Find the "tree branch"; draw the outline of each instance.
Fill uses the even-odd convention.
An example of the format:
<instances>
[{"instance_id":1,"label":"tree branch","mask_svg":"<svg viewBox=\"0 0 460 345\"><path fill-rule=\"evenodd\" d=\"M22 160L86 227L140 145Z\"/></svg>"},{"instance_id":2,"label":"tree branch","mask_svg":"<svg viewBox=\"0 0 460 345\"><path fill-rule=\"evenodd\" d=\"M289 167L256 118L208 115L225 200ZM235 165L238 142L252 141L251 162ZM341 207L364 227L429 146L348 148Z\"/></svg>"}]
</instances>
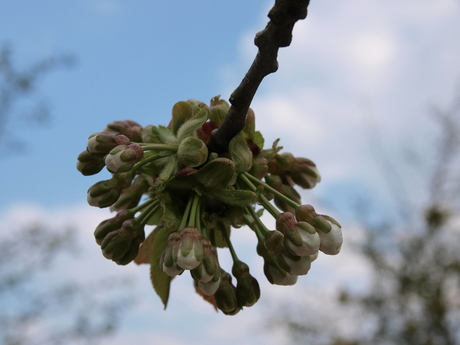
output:
<instances>
[{"instance_id":1,"label":"tree branch","mask_svg":"<svg viewBox=\"0 0 460 345\"><path fill-rule=\"evenodd\" d=\"M242 130L245 124L246 115L250 105L257 90L264 77L269 74L277 71L278 67L277 57L279 48L289 46L292 40L292 31L295 23L300 19L306 18L309 0L275 0L275 4L268 14L270 20L264 30L257 33L254 42L259 49L257 54L251 66L240 84L231 95L230 99L231 107L222 124L212 136L208 144L209 152L225 152L231 139Z\"/></svg>"}]
</instances>

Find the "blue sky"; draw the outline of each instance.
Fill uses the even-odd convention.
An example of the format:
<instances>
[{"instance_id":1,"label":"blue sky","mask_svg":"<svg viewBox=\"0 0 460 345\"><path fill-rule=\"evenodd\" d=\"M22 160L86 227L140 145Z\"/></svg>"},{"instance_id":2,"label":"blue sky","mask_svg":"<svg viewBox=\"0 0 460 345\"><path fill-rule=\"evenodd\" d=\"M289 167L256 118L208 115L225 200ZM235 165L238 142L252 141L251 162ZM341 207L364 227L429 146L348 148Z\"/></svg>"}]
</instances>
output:
<instances>
[{"instance_id":1,"label":"blue sky","mask_svg":"<svg viewBox=\"0 0 460 345\"><path fill-rule=\"evenodd\" d=\"M305 294L305 289L325 291L365 276L369 272L348 244L359 239L361 233L349 211L356 196L372 194L384 204L389 195L388 186L375 157L385 152L394 172L407 172L403 150L409 146L430 154L435 123L427 113L430 105L448 106L460 81L460 3L453 0L427 1L397 1L357 0L352 3L332 0L311 1L308 19L296 25L292 46L279 52L279 72L266 78L253 103L258 127L265 134L268 145L279 136L286 150L312 159L317 163L324 180L311 192L302 194L306 202L324 201L338 209L350 231L345 233L346 243L339 257L320 256L308 276L292 288L275 287L265 283L259 258L252 251L254 240L250 234L238 233L238 246L262 283L263 301L231 318L213 312L192 293L189 279L182 277L173 285L170 308L164 313L160 302L150 289L147 269L131 265L122 269L104 260L92 239L93 228L107 216L107 212L86 206L86 190L93 183L108 176L83 177L75 169L76 156L85 148L87 137L114 120L132 119L142 124L168 124L173 103L191 98L207 101L219 93L226 100L244 75L257 51L252 43L255 33L264 28L272 1L158 1L83 0L74 2L30 1L2 2L0 14L0 42L10 42L18 68L53 55L70 54L77 58L74 68L52 71L39 84L36 99L48 99L52 113L52 121L44 128L17 128L15 132L29 144L27 153L1 159L0 212L4 223L2 231L32 218L64 225L69 221L80 230L89 252L86 262L72 262L74 270L83 269L88 277L102 272L131 275L146 301L128 319L112 345L127 343L130 338L146 344L152 339L174 345L226 343L252 344L257 339L267 344L279 344L280 339L254 335L250 328L262 320L267 301L288 294ZM417 203L427 197L420 190L419 172L401 183ZM430 171L430 158L425 158L421 170Z\"/></svg>"}]
</instances>

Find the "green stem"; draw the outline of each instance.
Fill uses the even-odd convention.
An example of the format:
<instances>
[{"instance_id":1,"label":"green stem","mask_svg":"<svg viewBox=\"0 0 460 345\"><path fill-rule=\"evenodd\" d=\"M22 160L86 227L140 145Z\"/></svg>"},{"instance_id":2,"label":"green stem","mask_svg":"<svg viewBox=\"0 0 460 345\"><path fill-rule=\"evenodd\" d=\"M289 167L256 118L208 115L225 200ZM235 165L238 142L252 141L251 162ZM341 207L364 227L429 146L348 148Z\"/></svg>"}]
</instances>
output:
<instances>
[{"instance_id":1,"label":"green stem","mask_svg":"<svg viewBox=\"0 0 460 345\"><path fill-rule=\"evenodd\" d=\"M259 241L264 239L263 235L260 232L255 224L252 224L252 219L245 211L245 213L243 216L245 220L247 226L249 226L251 230L253 230L257 237Z\"/></svg>"},{"instance_id":2,"label":"green stem","mask_svg":"<svg viewBox=\"0 0 460 345\"><path fill-rule=\"evenodd\" d=\"M165 151L170 151L177 152L178 149L178 145L176 144L159 144L143 143L138 144L145 150Z\"/></svg>"},{"instance_id":3,"label":"green stem","mask_svg":"<svg viewBox=\"0 0 460 345\"><path fill-rule=\"evenodd\" d=\"M188 223L189 228L190 227L196 227L197 223L197 215L199 207L199 198L198 194L195 193L193 197L193 199L191 207L190 215Z\"/></svg>"},{"instance_id":4,"label":"green stem","mask_svg":"<svg viewBox=\"0 0 460 345\"><path fill-rule=\"evenodd\" d=\"M146 158L135 164L131 170L131 174L134 175L134 173L138 170L143 166L153 161L163 157L168 156L164 153L159 153Z\"/></svg>"},{"instance_id":5,"label":"green stem","mask_svg":"<svg viewBox=\"0 0 460 345\"><path fill-rule=\"evenodd\" d=\"M294 208L297 208L301 206L301 205L282 194L278 191L270 186L266 183L258 179L250 174L246 172L243 172L244 176L245 177L246 177L253 182L259 185L263 185L264 187L278 198L282 200Z\"/></svg>"},{"instance_id":6,"label":"green stem","mask_svg":"<svg viewBox=\"0 0 460 345\"><path fill-rule=\"evenodd\" d=\"M281 213L263 194L258 194L258 198L263 207L276 219ZM253 183L244 175L240 174L239 177L252 191L256 192L257 189Z\"/></svg>"},{"instance_id":7,"label":"green stem","mask_svg":"<svg viewBox=\"0 0 460 345\"><path fill-rule=\"evenodd\" d=\"M260 219L254 209L250 206L246 206L246 209L250 214L254 220L257 226L257 228L260 232L260 236L261 235L263 239L270 231Z\"/></svg>"},{"instance_id":8,"label":"green stem","mask_svg":"<svg viewBox=\"0 0 460 345\"><path fill-rule=\"evenodd\" d=\"M185 209L184 212L181 222L179 226L178 231L182 231L185 228L189 217L190 211L192 204L192 198L189 198Z\"/></svg>"},{"instance_id":9,"label":"green stem","mask_svg":"<svg viewBox=\"0 0 460 345\"><path fill-rule=\"evenodd\" d=\"M131 211L133 215L135 214L144 208L155 202L159 202L158 199L150 199L145 202L131 209L129 209L130 213Z\"/></svg>"},{"instance_id":10,"label":"green stem","mask_svg":"<svg viewBox=\"0 0 460 345\"><path fill-rule=\"evenodd\" d=\"M229 236L225 227L221 229L221 231L226 242L230 251L234 264L240 261L235 251Z\"/></svg>"},{"instance_id":11,"label":"green stem","mask_svg":"<svg viewBox=\"0 0 460 345\"><path fill-rule=\"evenodd\" d=\"M140 214L136 219L137 222L142 225L145 225L155 212L157 212L160 206L160 205L159 201L158 203L153 203L148 206L145 210L145 211Z\"/></svg>"}]
</instances>

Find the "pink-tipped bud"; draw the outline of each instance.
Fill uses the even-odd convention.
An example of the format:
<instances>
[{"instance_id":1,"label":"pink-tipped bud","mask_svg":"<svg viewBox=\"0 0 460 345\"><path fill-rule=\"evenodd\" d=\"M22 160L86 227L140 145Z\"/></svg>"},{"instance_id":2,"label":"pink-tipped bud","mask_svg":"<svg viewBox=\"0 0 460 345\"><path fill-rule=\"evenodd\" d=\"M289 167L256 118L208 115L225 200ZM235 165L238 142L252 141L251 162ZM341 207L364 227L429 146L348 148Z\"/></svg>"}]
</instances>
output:
<instances>
[{"instance_id":1,"label":"pink-tipped bud","mask_svg":"<svg viewBox=\"0 0 460 345\"><path fill-rule=\"evenodd\" d=\"M87 150L92 154L104 154L104 155L108 154L111 150L120 145L128 145L132 143L129 138L123 135L116 135L112 133L101 132L95 133L91 135L88 139L87 146Z\"/></svg>"},{"instance_id":2,"label":"pink-tipped bud","mask_svg":"<svg viewBox=\"0 0 460 345\"><path fill-rule=\"evenodd\" d=\"M294 275L287 272L280 268L281 267L276 268L266 263L264 265L264 273L268 280L271 284L287 286L290 285L294 285L297 281L297 275Z\"/></svg>"},{"instance_id":3,"label":"pink-tipped bud","mask_svg":"<svg viewBox=\"0 0 460 345\"><path fill-rule=\"evenodd\" d=\"M320 250L324 253L330 255L335 255L339 253L341 249L343 243L343 239L342 230L340 224L330 217L326 216L322 216L329 222L331 228L329 232L325 232L321 230L318 230L318 235L319 233L321 243L320 246Z\"/></svg>"},{"instance_id":4,"label":"pink-tipped bud","mask_svg":"<svg viewBox=\"0 0 460 345\"><path fill-rule=\"evenodd\" d=\"M141 146L137 144L132 144L130 145L120 145L111 150L109 154L106 156L105 161L108 170L113 173L126 172L130 171L133 167L135 163L139 162L143 157L143 150Z\"/></svg>"},{"instance_id":5,"label":"pink-tipped bud","mask_svg":"<svg viewBox=\"0 0 460 345\"><path fill-rule=\"evenodd\" d=\"M172 277L181 274L184 270L177 265L174 259L173 252L173 248L176 242L181 238L180 233L174 232L168 236L168 244L162 254L160 258L160 268L168 275Z\"/></svg>"},{"instance_id":6,"label":"pink-tipped bud","mask_svg":"<svg viewBox=\"0 0 460 345\"><path fill-rule=\"evenodd\" d=\"M200 230L194 227L188 227L182 230L180 240L175 243L173 253L174 259L178 266L186 270L190 270L196 268L202 262L203 258L203 246L200 240L201 238L201 234Z\"/></svg>"}]
</instances>

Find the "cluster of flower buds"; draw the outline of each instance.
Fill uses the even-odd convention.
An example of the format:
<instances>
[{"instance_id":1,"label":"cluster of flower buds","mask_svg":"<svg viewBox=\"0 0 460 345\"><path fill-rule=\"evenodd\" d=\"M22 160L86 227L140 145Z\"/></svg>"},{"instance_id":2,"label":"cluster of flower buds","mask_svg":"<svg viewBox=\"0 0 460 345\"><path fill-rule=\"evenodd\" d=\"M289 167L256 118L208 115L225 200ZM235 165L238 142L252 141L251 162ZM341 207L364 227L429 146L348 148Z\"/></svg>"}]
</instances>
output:
<instances>
[{"instance_id":1,"label":"cluster of flower buds","mask_svg":"<svg viewBox=\"0 0 460 345\"><path fill-rule=\"evenodd\" d=\"M339 223L329 216L317 214L313 206L301 204L300 196L295 187L311 189L321 180L315 164L308 159L295 157L289 153L282 153L277 141L268 149L264 149L263 135L255 129L255 113L249 108L244 129L230 141L227 152L219 154L209 151L207 145L213 131L220 126L229 109L228 103L215 96L209 106L196 100L182 101L175 104L172 111L172 119L168 126L142 126L133 121L117 121L110 124L101 132L89 136L86 149L77 157L77 168L84 176L98 174L105 166L112 175L110 179L98 182L88 189L87 198L90 205L102 208L109 207L117 215L100 223L95 230L95 237L105 257L121 265L133 262L150 264L153 287L166 306L172 278L188 270L195 283L196 291L225 314L234 315L244 308L254 305L261 296L258 281L250 273L249 266L239 259L230 237L231 229L246 226L253 231L258 240L257 253L264 258L264 273L271 284L293 285L299 276L307 274L319 251L331 255L338 254L342 244L342 232ZM234 261L230 274L221 267L218 257L218 248L228 248ZM264 209L276 220L276 229L270 231L260 219ZM155 227L147 237L144 230L148 224Z\"/></svg>"}]
</instances>

